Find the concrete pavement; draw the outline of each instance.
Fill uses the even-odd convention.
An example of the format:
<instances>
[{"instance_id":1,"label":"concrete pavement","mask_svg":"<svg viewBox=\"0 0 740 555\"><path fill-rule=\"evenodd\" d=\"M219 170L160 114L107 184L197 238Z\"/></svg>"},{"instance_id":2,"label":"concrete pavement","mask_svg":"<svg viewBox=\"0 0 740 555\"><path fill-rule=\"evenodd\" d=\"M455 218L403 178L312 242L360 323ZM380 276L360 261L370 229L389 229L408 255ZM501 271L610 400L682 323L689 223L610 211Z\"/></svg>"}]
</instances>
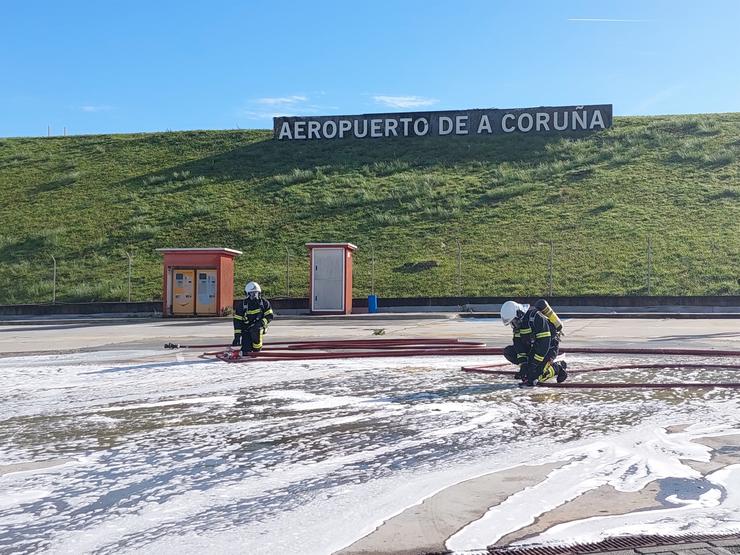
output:
<instances>
[{"instance_id":1,"label":"concrete pavement","mask_svg":"<svg viewBox=\"0 0 740 555\"><path fill-rule=\"evenodd\" d=\"M233 336L231 321L223 318L211 319L124 321L113 319L100 321L40 319L27 326L5 321L0 326L0 353L7 354L30 352L56 352L118 348L157 348L168 342L183 344L212 343L228 343ZM511 332L497 319L475 318L456 318L448 314L430 315L392 315L378 314L334 319L324 318L278 318L271 324L264 342L287 340L373 338L377 332L388 338L420 338L437 337L482 340L490 346L504 346L511 341ZM566 333L562 345L566 347L587 346L591 347L678 348L740 350L740 321L736 319L631 319L575 318L564 320Z\"/></svg>"}]
</instances>

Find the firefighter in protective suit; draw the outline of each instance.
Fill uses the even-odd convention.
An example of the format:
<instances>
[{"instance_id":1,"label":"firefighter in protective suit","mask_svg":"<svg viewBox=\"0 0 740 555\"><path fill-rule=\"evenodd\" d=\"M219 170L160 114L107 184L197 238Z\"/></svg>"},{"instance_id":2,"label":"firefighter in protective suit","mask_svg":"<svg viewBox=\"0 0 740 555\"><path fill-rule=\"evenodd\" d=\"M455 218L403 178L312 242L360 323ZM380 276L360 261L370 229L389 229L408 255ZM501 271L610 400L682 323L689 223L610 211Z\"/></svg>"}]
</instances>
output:
<instances>
[{"instance_id":1,"label":"firefighter in protective suit","mask_svg":"<svg viewBox=\"0 0 740 555\"><path fill-rule=\"evenodd\" d=\"M504 357L521 368L515 376L522 381L521 386L533 386L555 377L558 384L567 379L566 365L565 361L554 362L557 355L563 326L557 315L544 299L539 299L534 306L508 301L501 306L501 318L504 325L510 325L514 331L513 344L504 349Z\"/></svg>"},{"instance_id":2,"label":"firefighter in protective suit","mask_svg":"<svg viewBox=\"0 0 740 555\"><path fill-rule=\"evenodd\" d=\"M257 352L261 351L263 335L269 324L273 319L274 315L269 301L261 297L261 289L258 283L249 281L245 286L245 298L242 304L237 307L233 320L234 334L232 346L241 346L241 354L244 355L252 351Z\"/></svg>"}]
</instances>

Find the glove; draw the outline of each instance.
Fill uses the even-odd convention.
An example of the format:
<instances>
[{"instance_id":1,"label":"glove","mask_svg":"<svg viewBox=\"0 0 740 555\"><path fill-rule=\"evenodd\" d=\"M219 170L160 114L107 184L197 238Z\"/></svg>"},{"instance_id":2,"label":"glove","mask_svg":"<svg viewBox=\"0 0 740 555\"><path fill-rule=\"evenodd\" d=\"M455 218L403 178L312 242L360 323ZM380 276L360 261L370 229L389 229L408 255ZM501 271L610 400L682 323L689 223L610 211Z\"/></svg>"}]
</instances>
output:
<instances>
[{"instance_id":1,"label":"glove","mask_svg":"<svg viewBox=\"0 0 740 555\"><path fill-rule=\"evenodd\" d=\"M234 346L240 346L241 344L241 335L235 335L231 345Z\"/></svg>"},{"instance_id":2,"label":"glove","mask_svg":"<svg viewBox=\"0 0 740 555\"><path fill-rule=\"evenodd\" d=\"M514 374L514 378L518 380L522 380L526 379L527 375L526 370L526 364L521 364L519 370Z\"/></svg>"},{"instance_id":3,"label":"glove","mask_svg":"<svg viewBox=\"0 0 740 555\"><path fill-rule=\"evenodd\" d=\"M538 376L540 372L537 372L537 363L528 363L521 366L521 380L530 380Z\"/></svg>"}]
</instances>

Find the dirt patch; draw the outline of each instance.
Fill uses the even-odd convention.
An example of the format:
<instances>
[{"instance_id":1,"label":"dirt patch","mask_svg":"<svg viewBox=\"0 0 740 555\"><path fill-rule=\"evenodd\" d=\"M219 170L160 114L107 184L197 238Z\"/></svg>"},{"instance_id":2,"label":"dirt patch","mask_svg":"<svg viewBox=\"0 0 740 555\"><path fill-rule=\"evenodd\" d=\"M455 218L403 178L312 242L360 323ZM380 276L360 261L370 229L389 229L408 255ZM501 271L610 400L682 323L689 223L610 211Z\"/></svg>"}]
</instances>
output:
<instances>
[{"instance_id":1,"label":"dirt patch","mask_svg":"<svg viewBox=\"0 0 740 555\"><path fill-rule=\"evenodd\" d=\"M40 470L62 465L72 461L74 459L64 458L56 458L42 461L18 463L5 465L0 465L0 476L13 473Z\"/></svg>"}]
</instances>

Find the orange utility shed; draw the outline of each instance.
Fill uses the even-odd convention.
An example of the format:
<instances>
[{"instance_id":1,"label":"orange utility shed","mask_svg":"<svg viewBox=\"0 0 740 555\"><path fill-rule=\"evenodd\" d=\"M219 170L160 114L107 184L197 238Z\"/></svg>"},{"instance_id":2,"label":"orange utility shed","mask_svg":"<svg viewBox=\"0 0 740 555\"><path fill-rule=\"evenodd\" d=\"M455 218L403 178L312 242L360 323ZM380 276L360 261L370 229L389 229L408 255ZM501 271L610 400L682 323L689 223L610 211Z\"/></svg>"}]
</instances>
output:
<instances>
[{"instance_id":1,"label":"orange utility shed","mask_svg":"<svg viewBox=\"0 0 740 555\"><path fill-rule=\"evenodd\" d=\"M163 248L155 250L163 255L163 317L192 316L215 316L222 315L233 306L234 260L242 251L226 248Z\"/></svg>"},{"instance_id":2,"label":"orange utility shed","mask_svg":"<svg viewBox=\"0 0 740 555\"><path fill-rule=\"evenodd\" d=\"M307 243L310 259L310 276L309 291L311 312L318 314L350 314L352 310L352 254L358 247L350 243Z\"/></svg>"}]
</instances>

